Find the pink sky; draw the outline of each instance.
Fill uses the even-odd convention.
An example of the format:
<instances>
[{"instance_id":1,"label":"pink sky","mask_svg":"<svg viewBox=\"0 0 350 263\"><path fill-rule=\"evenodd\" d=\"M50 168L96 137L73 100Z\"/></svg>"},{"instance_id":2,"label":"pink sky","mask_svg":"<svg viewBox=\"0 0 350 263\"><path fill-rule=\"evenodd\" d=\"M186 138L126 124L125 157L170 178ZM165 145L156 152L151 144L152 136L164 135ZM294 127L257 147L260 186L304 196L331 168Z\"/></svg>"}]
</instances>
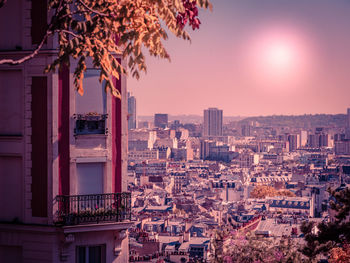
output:
<instances>
[{"instance_id":1,"label":"pink sky","mask_svg":"<svg viewBox=\"0 0 350 263\"><path fill-rule=\"evenodd\" d=\"M166 43L172 62L148 58L148 73L138 80L128 78L128 89L136 96L138 115L151 115L155 113L182 114L203 114L203 108L216 107L223 109L225 116L233 115L250 116L254 115L328 113L345 113L350 104L350 90L348 86L350 82L350 4L345 1L331 1L315 0L303 1L269 0L264 1L258 0L245 1L213 0L214 11L201 14L202 25L199 31L192 32L192 44L171 37Z\"/></svg>"}]
</instances>

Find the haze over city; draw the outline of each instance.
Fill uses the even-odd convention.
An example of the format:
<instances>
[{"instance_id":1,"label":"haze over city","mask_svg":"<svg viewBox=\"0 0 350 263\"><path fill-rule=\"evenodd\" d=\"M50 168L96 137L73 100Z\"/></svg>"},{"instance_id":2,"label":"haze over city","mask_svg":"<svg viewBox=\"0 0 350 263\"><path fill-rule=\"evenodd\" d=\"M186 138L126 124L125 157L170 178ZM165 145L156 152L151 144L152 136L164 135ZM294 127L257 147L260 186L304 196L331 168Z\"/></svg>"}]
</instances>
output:
<instances>
[{"instance_id":1,"label":"haze over city","mask_svg":"<svg viewBox=\"0 0 350 263\"><path fill-rule=\"evenodd\" d=\"M149 72L138 81L132 78L128 78L128 88L138 99L138 114L143 115L152 115L158 112L165 112L171 114L194 114L201 115L206 107L221 107L226 116L250 116L280 114L290 115L324 113L334 114L343 112L349 105L350 90L348 86L350 79L350 53L347 49L350 45L350 36L348 32L350 24L350 3L343 1L321 1L317 0L307 1L261 1L257 0L247 1L213 1L214 12L200 12L201 29L192 33L192 43L182 41L171 36L167 42L167 49L171 56L171 62L147 57Z\"/></svg>"}]
</instances>

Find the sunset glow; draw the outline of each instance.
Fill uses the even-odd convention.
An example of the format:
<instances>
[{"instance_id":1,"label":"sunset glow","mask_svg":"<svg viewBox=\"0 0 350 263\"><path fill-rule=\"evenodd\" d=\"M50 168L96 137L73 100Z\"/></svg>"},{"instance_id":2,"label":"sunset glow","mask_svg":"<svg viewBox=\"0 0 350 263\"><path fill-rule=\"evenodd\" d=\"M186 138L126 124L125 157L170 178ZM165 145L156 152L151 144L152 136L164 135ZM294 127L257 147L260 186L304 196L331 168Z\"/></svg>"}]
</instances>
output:
<instances>
[{"instance_id":1,"label":"sunset glow","mask_svg":"<svg viewBox=\"0 0 350 263\"><path fill-rule=\"evenodd\" d=\"M276 43L271 43L271 45L267 46L265 52L263 60L268 64L266 65L272 69L270 70L283 71L290 70L294 65L296 63L295 58L296 60L296 52L293 47L289 43L285 43L276 41Z\"/></svg>"},{"instance_id":2,"label":"sunset glow","mask_svg":"<svg viewBox=\"0 0 350 263\"><path fill-rule=\"evenodd\" d=\"M242 47L248 51L241 53L248 54L241 58L244 65L245 63L245 74L251 76L250 80L255 87L262 88L273 91L279 90L298 89L310 71L312 62L312 58L309 46L311 45L301 32L297 32L288 27L270 28L266 26L256 32L253 32L251 37L247 41L246 47Z\"/></svg>"},{"instance_id":3,"label":"sunset glow","mask_svg":"<svg viewBox=\"0 0 350 263\"><path fill-rule=\"evenodd\" d=\"M140 82L133 78L128 78L128 86L136 97L143 98L138 100L138 108L145 116L160 112L166 112L170 114L202 114L203 109L211 106L220 107L228 114L249 116L275 114L277 109L281 114L328 113L339 113L349 106L350 60L350 35L348 31L350 24L350 5L343 1L290 1L258 0L246 1L214 0L214 12L203 14L201 29L193 33L191 44L172 38L167 42L167 49L171 57L171 63L150 57L148 58L148 74L142 76ZM298 107L294 106L297 100Z\"/></svg>"}]
</instances>

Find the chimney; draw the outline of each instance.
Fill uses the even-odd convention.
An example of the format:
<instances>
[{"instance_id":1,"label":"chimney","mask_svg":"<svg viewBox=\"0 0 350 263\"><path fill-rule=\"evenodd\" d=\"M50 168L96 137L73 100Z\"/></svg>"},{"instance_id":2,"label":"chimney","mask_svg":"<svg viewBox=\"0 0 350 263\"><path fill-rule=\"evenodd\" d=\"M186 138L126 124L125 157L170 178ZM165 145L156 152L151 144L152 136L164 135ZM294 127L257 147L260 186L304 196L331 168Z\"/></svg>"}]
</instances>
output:
<instances>
[{"instance_id":1,"label":"chimney","mask_svg":"<svg viewBox=\"0 0 350 263\"><path fill-rule=\"evenodd\" d=\"M185 224L185 232L188 232L192 225L190 222L186 221Z\"/></svg>"},{"instance_id":2,"label":"chimney","mask_svg":"<svg viewBox=\"0 0 350 263\"><path fill-rule=\"evenodd\" d=\"M186 231L183 236L183 241L185 242L189 242L190 240L190 232L188 231Z\"/></svg>"}]
</instances>

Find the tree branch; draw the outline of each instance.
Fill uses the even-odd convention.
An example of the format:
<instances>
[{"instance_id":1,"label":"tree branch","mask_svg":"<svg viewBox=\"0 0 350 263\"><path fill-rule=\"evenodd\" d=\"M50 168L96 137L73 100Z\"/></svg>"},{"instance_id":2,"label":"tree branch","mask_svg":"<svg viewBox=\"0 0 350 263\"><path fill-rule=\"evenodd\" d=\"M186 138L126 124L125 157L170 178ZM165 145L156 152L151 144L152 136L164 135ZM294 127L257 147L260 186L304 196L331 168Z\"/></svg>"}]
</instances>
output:
<instances>
[{"instance_id":1,"label":"tree branch","mask_svg":"<svg viewBox=\"0 0 350 263\"><path fill-rule=\"evenodd\" d=\"M4 6L6 4L7 0L0 0L0 8Z\"/></svg>"},{"instance_id":2,"label":"tree branch","mask_svg":"<svg viewBox=\"0 0 350 263\"><path fill-rule=\"evenodd\" d=\"M47 31L41 42L35 50L30 54L17 60L11 59L1 59L0 61L0 65L4 64L17 65L22 63L30 59L31 59L37 55L41 49L48 37L48 36L52 34L52 31Z\"/></svg>"},{"instance_id":3,"label":"tree branch","mask_svg":"<svg viewBox=\"0 0 350 263\"><path fill-rule=\"evenodd\" d=\"M72 36L76 38L82 39L84 38L80 35L78 35L74 33L73 32L68 30L58 29L59 30L55 30L55 32L61 32L72 35Z\"/></svg>"},{"instance_id":4,"label":"tree branch","mask_svg":"<svg viewBox=\"0 0 350 263\"><path fill-rule=\"evenodd\" d=\"M103 16L107 16L109 15L98 11L91 8L81 0L78 0L78 2L82 4L85 8L92 12L97 14L98 15Z\"/></svg>"}]
</instances>

